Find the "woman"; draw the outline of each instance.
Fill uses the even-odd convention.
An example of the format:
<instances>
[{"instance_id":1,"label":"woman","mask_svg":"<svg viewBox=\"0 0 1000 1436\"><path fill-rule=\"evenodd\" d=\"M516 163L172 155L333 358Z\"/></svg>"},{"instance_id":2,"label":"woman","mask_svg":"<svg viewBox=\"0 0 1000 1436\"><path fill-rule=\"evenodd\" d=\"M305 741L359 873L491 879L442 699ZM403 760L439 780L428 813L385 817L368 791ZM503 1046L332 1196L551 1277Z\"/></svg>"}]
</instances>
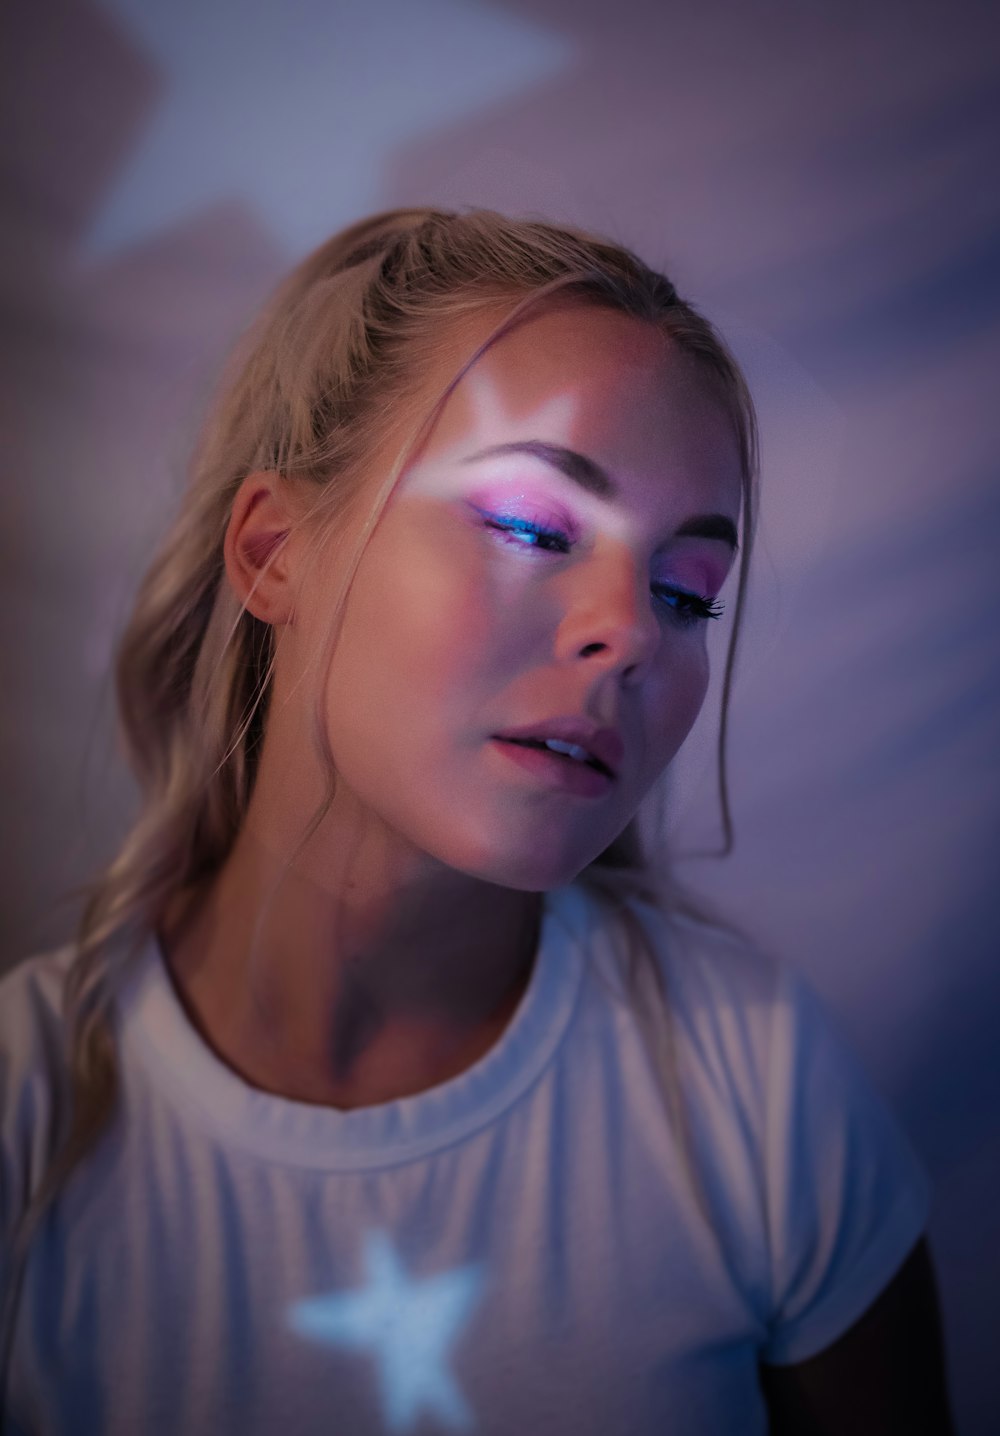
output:
<instances>
[{"instance_id":1,"label":"woman","mask_svg":"<svg viewBox=\"0 0 1000 1436\"><path fill-rule=\"evenodd\" d=\"M635 817L692 725L707 687L706 630L742 543L725 688L728 692L754 517L755 427L745 383L712 327L666 281L616 245L541 223L415 209L377 216L337 236L299 266L251 337L206 431L182 515L143 587L118 660L123 729L145 799L136 827L89 901L74 948L25 963L3 983L2 1045L10 1074L3 1111L7 1430L58 1432L448 1431L562 1433L947 1432L934 1284L923 1239L926 1186L907 1145L794 973L698 915L644 865Z\"/></svg>"}]
</instances>

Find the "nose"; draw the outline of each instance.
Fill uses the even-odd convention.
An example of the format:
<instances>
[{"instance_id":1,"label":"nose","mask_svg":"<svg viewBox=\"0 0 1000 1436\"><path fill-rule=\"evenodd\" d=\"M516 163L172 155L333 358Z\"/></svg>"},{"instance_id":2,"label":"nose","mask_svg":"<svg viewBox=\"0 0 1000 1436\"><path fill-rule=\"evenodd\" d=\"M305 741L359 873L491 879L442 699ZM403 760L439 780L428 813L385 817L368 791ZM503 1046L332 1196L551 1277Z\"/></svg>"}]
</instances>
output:
<instances>
[{"instance_id":1,"label":"nose","mask_svg":"<svg viewBox=\"0 0 1000 1436\"><path fill-rule=\"evenodd\" d=\"M645 567L622 544L579 566L569 579L570 589L557 637L557 657L571 661L582 657L596 667L620 671L624 679L636 681L644 672L660 643L660 623L652 603L649 577Z\"/></svg>"}]
</instances>

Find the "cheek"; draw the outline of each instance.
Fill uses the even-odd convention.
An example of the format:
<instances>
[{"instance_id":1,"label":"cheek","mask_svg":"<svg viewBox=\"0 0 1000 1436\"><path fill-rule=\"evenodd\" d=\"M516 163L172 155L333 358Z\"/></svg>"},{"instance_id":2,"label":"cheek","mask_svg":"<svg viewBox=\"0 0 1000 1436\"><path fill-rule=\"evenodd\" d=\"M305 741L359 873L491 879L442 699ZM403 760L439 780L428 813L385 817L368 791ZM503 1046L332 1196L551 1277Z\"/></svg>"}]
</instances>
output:
<instances>
[{"instance_id":1,"label":"cheek","mask_svg":"<svg viewBox=\"0 0 1000 1436\"><path fill-rule=\"evenodd\" d=\"M419 714L467 704L488 696L478 688L506 662L503 621L494 594L463 565L419 560L411 551L406 565L378 564L359 574L349 599L331 673L331 696L340 691L349 703L363 706L376 729L403 716L416 723Z\"/></svg>"},{"instance_id":2,"label":"cheek","mask_svg":"<svg viewBox=\"0 0 1000 1436\"><path fill-rule=\"evenodd\" d=\"M664 659L658 681L652 688L647 715L647 749L652 763L659 771L671 761L689 733L701 709L707 691L709 676L709 660L703 635L680 635Z\"/></svg>"}]
</instances>

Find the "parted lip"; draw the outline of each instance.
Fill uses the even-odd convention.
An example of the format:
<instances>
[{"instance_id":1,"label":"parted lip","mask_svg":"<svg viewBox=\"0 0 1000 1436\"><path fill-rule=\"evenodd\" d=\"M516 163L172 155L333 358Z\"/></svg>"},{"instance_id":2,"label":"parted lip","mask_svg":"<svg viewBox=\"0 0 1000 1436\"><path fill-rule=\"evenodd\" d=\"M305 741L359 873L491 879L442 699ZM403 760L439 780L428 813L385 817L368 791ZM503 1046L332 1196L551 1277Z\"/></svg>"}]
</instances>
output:
<instances>
[{"instance_id":1,"label":"parted lip","mask_svg":"<svg viewBox=\"0 0 1000 1436\"><path fill-rule=\"evenodd\" d=\"M584 718L576 716L564 716L544 720L521 727L504 730L493 735L496 739L511 740L535 739L539 740L554 739L573 744L584 749L614 777L618 774L624 755L624 742L616 729L598 727Z\"/></svg>"}]
</instances>

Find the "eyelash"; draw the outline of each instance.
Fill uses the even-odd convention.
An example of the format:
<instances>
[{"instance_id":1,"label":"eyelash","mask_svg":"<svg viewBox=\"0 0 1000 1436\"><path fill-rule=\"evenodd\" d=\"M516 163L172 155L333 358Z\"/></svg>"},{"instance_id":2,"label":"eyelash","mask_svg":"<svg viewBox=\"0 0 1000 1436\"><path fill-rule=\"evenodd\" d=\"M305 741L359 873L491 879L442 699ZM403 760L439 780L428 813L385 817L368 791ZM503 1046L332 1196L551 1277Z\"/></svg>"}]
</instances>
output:
<instances>
[{"instance_id":1,"label":"eyelash","mask_svg":"<svg viewBox=\"0 0 1000 1436\"><path fill-rule=\"evenodd\" d=\"M484 516L485 527L502 536L502 541L520 548L541 548L544 552L569 553L573 543L566 534L522 518L503 519L498 516ZM650 586L654 595L681 625L693 624L705 619L716 619L722 616L724 605L720 600L705 598L669 584L655 583ZM684 606L676 606L667 599L678 600Z\"/></svg>"},{"instance_id":2,"label":"eyelash","mask_svg":"<svg viewBox=\"0 0 1000 1436\"><path fill-rule=\"evenodd\" d=\"M516 547L542 547L544 551L553 551L563 554L569 553L571 546L571 540L566 534L526 519L520 518L505 519L498 516L487 515L484 520L486 527L502 534L512 536L504 540ZM530 538L531 543L524 543L513 535Z\"/></svg>"}]
</instances>

